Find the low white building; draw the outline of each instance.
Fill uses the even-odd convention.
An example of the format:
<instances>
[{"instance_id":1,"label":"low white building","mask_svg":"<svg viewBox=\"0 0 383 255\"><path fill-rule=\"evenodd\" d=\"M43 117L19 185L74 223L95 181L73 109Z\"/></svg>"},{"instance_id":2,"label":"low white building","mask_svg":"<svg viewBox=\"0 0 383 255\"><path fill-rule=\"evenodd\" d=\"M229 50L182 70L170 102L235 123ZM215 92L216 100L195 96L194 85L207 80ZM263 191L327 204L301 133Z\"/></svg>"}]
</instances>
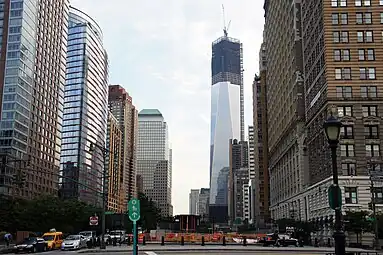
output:
<instances>
[{"instance_id":1,"label":"low white building","mask_svg":"<svg viewBox=\"0 0 383 255\"><path fill-rule=\"evenodd\" d=\"M319 221L324 223L334 221L335 219L335 211L329 207L328 196L328 190L331 184L333 184L333 178L330 177L309 187L304 191L271 207L270 210L272 219L276 220L284 218L292 218L296 220L309 221ZM344 215L346 211L371 211L369 208L369 204L372 200L372 195L370 189L371 184L369 176L339 176L339 185L342 191L342 211ZM383 196L383 182L374 182L376 196L380 201ZM332 236L332 230L329 228L324 228L320 233L316 233L319 239L327 240L327 238ZM364 236L363 243L368 244L372 243L372 234L366 233ZM377 213L383 213L383 203L377 203L376 208ZM348 236L349 242L354 242L352 232Z\"/></svg>"}]
</instances>

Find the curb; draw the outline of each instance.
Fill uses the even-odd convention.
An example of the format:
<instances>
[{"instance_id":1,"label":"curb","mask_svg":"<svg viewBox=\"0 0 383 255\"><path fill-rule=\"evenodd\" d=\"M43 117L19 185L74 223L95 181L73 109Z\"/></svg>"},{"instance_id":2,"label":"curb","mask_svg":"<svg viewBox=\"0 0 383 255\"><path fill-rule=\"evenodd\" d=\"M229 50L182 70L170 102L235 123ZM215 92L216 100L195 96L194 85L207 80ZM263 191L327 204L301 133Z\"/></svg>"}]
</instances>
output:
<instances>
[{"instance_id":1,"label":"curb","mask_svg":"<svg viewBox=\"0 0 383 255\"><path fill-rule=\"evenodd\" d=\"M214 248L210 247L206 248L174 248L152 249L149 247L140 247L138 251L151 251L155 250L159 252L178 252L201 251L207 252L216 251L225 251L229 252L232 251L255 252L280 252L282 251L288 253L305 253L322 254L328 252L334 252L334 250L325 250L303 249L290 249L286 250L286 249L282 250L278 249L263 249L251 248L241 249L233 247L224 247L226 248L220 247ZM91 253L120 253L125 252L125 253L133 251L131 249L113 250L102 250L96 249L98 250L87 250L77 252L82 254Z\"/></svg>"}]
</instances>

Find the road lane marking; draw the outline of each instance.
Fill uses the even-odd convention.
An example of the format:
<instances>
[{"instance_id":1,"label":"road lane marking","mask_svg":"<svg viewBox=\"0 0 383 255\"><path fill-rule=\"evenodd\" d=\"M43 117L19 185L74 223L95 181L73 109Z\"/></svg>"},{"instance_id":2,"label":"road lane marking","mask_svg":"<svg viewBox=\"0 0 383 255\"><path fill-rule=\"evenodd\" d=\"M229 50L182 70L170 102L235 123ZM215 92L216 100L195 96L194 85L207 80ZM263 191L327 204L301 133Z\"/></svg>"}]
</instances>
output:
<instances>
[{"instance_id":1,"label":"road lane marking","mask_svg":"<svg viewBox=\"0 0 383 255\"><path fill-rule=\"evenodd\" d=\"M148 255L157 255L157 253L150 251L144 252Z\"/></svg>"}]
</instances>

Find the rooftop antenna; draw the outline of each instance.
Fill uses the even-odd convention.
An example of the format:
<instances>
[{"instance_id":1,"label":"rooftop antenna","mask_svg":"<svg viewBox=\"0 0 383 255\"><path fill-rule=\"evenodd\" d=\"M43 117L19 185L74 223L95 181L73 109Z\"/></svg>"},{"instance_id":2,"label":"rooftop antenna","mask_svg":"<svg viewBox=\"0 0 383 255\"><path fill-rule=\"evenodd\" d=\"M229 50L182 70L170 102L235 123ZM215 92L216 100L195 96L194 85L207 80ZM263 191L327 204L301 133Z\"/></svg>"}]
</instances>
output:
<instances>
[{"instance_id":1,"label":"rooftop antenna","mask_svg":"<svg viewBox=\"0 0 383 255\"><path fill-rule=\"evenodd\" d=\"M231 19L228 23L226 27L225 11L224 6L222 3L223 19L223 28L224 36L227 37L228 35L228 31L231 23Z\"/></svg>"}]
</instances>

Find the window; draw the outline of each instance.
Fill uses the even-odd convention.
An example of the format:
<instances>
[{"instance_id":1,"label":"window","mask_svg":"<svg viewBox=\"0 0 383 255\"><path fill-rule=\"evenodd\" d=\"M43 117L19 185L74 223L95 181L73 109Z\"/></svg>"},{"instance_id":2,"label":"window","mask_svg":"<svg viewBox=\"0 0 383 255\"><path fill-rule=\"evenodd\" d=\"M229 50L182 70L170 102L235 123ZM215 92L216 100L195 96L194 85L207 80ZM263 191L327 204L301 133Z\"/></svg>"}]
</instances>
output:
<instances>
[{"instance_id":1,"label":"window","mask_svg":"<svg viewBox=\"0 0 383 255\"><path fill-rule=\"evenodd\" d=\"M342 173L343 175L352 176L356 176L356 164L354 163L342 163Z\"/></svg>"},{"instance_id":2,"label":"window","mask_svg":"<svg viewBox=\"0 0 383 255\"><path fill-rule=\"evenodd\" d=\"M370 61L374 61L375 59L375 53L374 49L358 49L358 57L359 61L366 61L364 60Z\"/></svg>"},{"instance_id":3,"label":"window","mask_svg":"<svg viewBox=\"0 0 383 255\"><path fill-rule=\"evenodd\" d=\"M379 157L380 155L380 146L377 144L366 144L366 156L369 157Z\"/></svg>"},{"instance_id":4,"label":"window","mask_svg":"<svg viewBox=\"0 0 383 255\"><path fill-rule=\"evenodd\" d=\"M345 25L348 24L348 14L346 13L341 13L340 17L341 21L341 24Z\"/></svg>"},{"instance_id":5,"label":"window","mask_svg":"<svg viewBox=\"0 0 383 255\"><path fill-rule=\"evenodd\" d=\"M351 98L352 96L352 87L350 86L338 86L337 88L336 86L337 98Z\"/></svg>"},{"instance_id":6,"label":"window","mask_svg":"<svg viewBox=\"0 0 383 255\"><path fill-rule=\"evenodd\" d=\"M340 138L345 139L352 139L354 138L353 131L353 126L342 126L340 132Z\"/></svg>"},{"instance_id":7,"label":"window","mask_svg":"<svg viewBox=\"0 0 383 255\"><path fill-rule=\"evenodd\" d=\"M373 191L375 202L377 204L382 204L383 202L383 187L375 187L374 186Z\"/></svg>"},{"instance_id":8,"label":"window","mask_svg":"<svg viewBox=\"0 0 383 255\"><path fill-rule=\"evenodd\" d=\"M366 68L362 67L364 68L360 68L360 79L363 80L372 80L376 78L375 73L375 68Z\"/></svg>"},{"instance_id":9,"label":"window","mask_svg":"<svg viewBox=\"0 0 383 255\"><path fill-rule=\"evenodd\" d=\"M379 5L383 5L383 0L379 0Z\"/></svg>"},{"instance_id":10,"label":"window","mask_svg":"<svg viewBox=\"0 0 383 255\"><path fill-rule=\"evenodd\" d=\"M362 106L363 117L373 116L377 116L377 106Z\"/></svg>"},{"instance_id":11,"label":"window","mask_svg":"<svg viewBox=\"0 0 383 255\"><path fill-rule=\"evenodd\" d=\"M340 6L342 7L346 7L347 5L347 0L338 0Z\"/></svg>"},{"instance_id":12,"label":"window","mask_svg":"<svg viewBox=\"0 0 383 255\"><path fill-rule=\"evenodd\" d=\"M379 138L378 131L378 126L376 125L367 125L364 127L365 133L365 139L377 139Z\"/></svg>"},{"instance_id":13,"label":"window","mask_svg":"<svg viewBox=\"0 0 383 255\"><path fill-rule=\"evenodd\" d=\"M348 116L352 116L352 106L338 106L338 116L341 117Z\"/></svg>"},{"instance_id":14,"label":"window","mask_svg":"<svg viewBox=\"0 0 383 255\"><path fill-rule=\"evenodd\" d=\"M371 31L357 31L357 42L373 42L373 32Z\"/></svg>"},{"instance_id":15,"label":"window","mask_svg":"<svg viewBox=\"0 0 383 255\"><path fill-rule=\"evenodd\" d=\"M346 157L354 157L355 155L354 149L354 145L352 144L342 144L340 145L341 151L341 156Z\"/></svg>"},{"instance_id":16,"label":"window","mask_svg":"<svg viewBox=\"0 0 383 255\"><path fill-rule=\"evenodd\" d=\"M341 61L341 50L337 49L338 50L334 50L334 60L337 61Z\"/></svg>"},{"instance_id":17,"label":"window","mask_svg":"<svg viewBox=\"0 0 383 255\"><path fill-rule=\"evenodd\" d=\"M383 13L380 13L380 23L383 23Z\"/></svg>"},{"instance_id":18,"label":"window","mask_svg":"<svg viewBox=\"0 0 383 255\"><path fill-rule=\"evenodd\" d=\"M375 59L375 53L374 49L367 49L367 60L370 61L374 61Z\"/></svg>"},{"instance_id":19,"label":"window","mask_svg":"<svg viewBox=\"0 0 383 255\"><path fill-rule=\"evenodd\" d=\"M339 14L337 13L333 13L332 16L332 24L334 25L338 25L339 23Z\"/></svg>"},{"instance_id":20,"label":"window","mask_svg":"<svg viewBox=\"0 0 383 255\"><path fill-rule=\"evenodd\" d=\"M340 32L338 31L334 31L333 34L333 42L335 43L339 43L340 41Z\"/></svg>"},{"instance_id":21,"label":"window","mask_svg":"<svg viewBox=\"0 0 383 255\"><path fill-rule=\"evenodd\" d=\"M349 39L348 40L349 36L348 31L334 31L333 34L333 42L337 43L341 42L344 43L348 43Z\"/></svg>"},{"instance_id":22,"label":"window","mask_svg":"<svg viewBox=\"0 0 383 255\"><path fill-rule=\"evenodd\" d=\"M334 49L334 60L337 61L350 61L350 51L349 49L345 49L341 50L340 49L336 49L335 51Z\"/></svg>"},{"instance_id":23,"label":"window","mask_svg":"<svg viewBox=\"0 0 383 255\"><path fill-rule=\"evenodd\" d=\"M363 5L364 6L371 6L371 0L355 0L355 6L360 7Z\"/></svg>"},{"instance_id":24,"label":"window","mask_svg":"<svg viewBox=\"0 0 383 255\"><path fill-rule=\"evenodd\" d=\"M356 13L356 24L363 24L363 13Z\"/></svg>"},{"instance_id":25,"label":"window","mask_svg":"<svg viewBox=\"0 0 383 255\"><path fill-rule=\"evenodd\" d=\"M361 97L364 98L376 98L377 96L377 87L375 86L361 86Z\"/></svg>"},{"instance_id":26,"label":"window","mask_svg":"<svg viewBox=\"0 0 383 255\"><path fill-rule=\"evenodd\" d=\"M362 6L362 0L355 0L355 6L359 7Z\"/></svg>"},{"instance_id":27,"label":"window","mask_svg":"<svg viewBox=\"0 0 383 255\"><path fill-rule=\"evenodd\" d=\"M366 31L365 34L365 42L373 42L373 32L371 31Z\"/></svg>"},{"instance_id":28,"label":"window","mask_svg":"<svg viewBox=\"0 0 383 255\"><path fill-rule=\"evenodd\" d=\"M335 79L338 80L351 80L351 68L336 68L335 71Z\"/></svg>"},{"instance_id":29,"label":"window","mask_svg":"<svg viewBox=\"0 0 383 255\"><path fill-rule=\"evenodd\" d=\"M364 13L364 23L367 24L371 24L372 22L372 13Z\"/></svg>"},{"instance_id":30,"label":"window","mask_svg":"<svg viewBox=\"0 0 383 255\"><path fill-rule=\"evenodd\" d=\"M348 37L349 39L348 32L346 31L342 31L341 34L341 42L344 43L348 43L349 41Z\"/></svg>"},{"instance_id":31,"label":"window","mask_svg":"<svg viewBox=\"0 0 383 255\"><path fill-rule=\"evenodd\" d=\"M345 187L345 203L348 204L357 204L357 187Z\"/></svg>"}]
</instances>

